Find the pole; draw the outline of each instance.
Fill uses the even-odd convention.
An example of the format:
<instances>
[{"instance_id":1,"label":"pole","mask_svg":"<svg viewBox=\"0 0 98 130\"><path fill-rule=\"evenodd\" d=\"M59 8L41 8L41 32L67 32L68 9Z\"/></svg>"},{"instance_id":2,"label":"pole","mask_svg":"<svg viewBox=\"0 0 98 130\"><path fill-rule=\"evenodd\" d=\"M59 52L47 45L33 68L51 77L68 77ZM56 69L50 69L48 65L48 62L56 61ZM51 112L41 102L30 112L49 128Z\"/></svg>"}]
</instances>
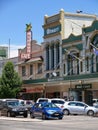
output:
<instances>
[{"instance_id":1,"label":"pole","mask_svg":"<svg viewBox=\"0 0 98 130\"><path fill-rule=\"evenodd\" d=\"M74 55L75 54L71 54L69 53L71 52L66 49L64 49L67 53L68 54L72 56L80 61L84 60L82 59L81 59Z\"/></svg>"},{"instance_id":2,"label":"pole","mask_svg":"<svg viewBox=\"0 0 98 130\"><path fill-rule=\"evenodd\" d=\"M9 60L10 58L10 38L9 40Z\"/></svg>"},{"instance_id":3,"label":"pole","mask_svg":"<svg viewBox=\"0 0 98 130\"><path fill-rule=\"evenodd\" d=\"M96 49L97 51L98 49L98 48L91 43L89 44Z\"/></svg>"}]
</instances>

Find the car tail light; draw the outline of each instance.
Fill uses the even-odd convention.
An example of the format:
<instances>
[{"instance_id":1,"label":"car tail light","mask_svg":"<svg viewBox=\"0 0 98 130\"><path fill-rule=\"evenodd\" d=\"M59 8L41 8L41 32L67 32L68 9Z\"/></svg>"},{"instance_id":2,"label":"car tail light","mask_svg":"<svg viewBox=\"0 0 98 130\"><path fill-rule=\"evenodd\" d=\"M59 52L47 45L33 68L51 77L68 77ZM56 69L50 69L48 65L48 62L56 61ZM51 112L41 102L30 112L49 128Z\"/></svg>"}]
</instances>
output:
<instances>
[{"instance_id":1,"label":"car tail light","mask_svg":"<svg viewBox=\"0 0 98 130\"><path fill-rule=\"evenodd\" d=\"M64 108L63 104L61 107L62 108Z\"/></svg>"}]
</instances>

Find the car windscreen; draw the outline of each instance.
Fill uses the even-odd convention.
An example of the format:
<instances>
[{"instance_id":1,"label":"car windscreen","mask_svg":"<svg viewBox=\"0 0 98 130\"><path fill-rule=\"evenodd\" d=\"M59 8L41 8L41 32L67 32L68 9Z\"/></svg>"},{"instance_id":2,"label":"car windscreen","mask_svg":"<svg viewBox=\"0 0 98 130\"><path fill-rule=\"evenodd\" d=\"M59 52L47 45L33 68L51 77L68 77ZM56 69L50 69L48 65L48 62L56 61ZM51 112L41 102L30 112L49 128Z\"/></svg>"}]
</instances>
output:
<instances>
[{"instance_id":1,"label":"car windscreen","mask_svg":"<svg viewBox=\"0 0 98 130\"><path fill-rule=\"evenodd\" d=\"M19 106L19 102L17 101L8 101L7 104L9 106Z\"/></svg>"},{"instance_id":2,"label":"car windscreen","mask_svg":"<svg viewBox=\"0 0 98 130\"><path fill-rule=\"evenodd\" d=\"M48 100L46 99L40 99L39 102L48 102Z\"/></svg>"},{"instance_id":3,"label":"car windscreen","mask_svg":"<svg viewBox=\"0 0 98 130\"><path fill-rule=\"evenodd\" d=\"M59 100L52 100L51 102L55 104L64 104L66 102Z\"/></svg>"},{"instance_id":4,"label":"car windscreen","mask_svg":"<svg viewBox=\"0 0 98 130\"><path fill-rule=\"evenodd\" d=\"M52 103L47 103L49 104L45 104L44 107L47 108L57 108L57 106L56 105Z\"/></svg>"}]
</instances>

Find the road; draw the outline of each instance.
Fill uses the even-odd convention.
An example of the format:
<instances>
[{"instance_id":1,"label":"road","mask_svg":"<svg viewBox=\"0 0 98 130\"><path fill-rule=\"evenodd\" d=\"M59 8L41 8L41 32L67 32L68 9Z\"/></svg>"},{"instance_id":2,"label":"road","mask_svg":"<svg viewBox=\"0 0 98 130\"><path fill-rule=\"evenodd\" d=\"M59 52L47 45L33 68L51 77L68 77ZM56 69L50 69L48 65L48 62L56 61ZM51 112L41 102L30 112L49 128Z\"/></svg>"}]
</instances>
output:
<instances>
[{"instance_id":1,"label":"road","mask_svg":"<svg viewBox=\"0 0 98 130\"><path fill-rule=\"evenodd\" d=\"M98 128L98 117L94 117L82 116L66 116L62 119L64 120L44 120L38 119L22 118L23 117L17 118L1 117L0 118L0 130L97 130Z\"/></svg>"}]
</instances>

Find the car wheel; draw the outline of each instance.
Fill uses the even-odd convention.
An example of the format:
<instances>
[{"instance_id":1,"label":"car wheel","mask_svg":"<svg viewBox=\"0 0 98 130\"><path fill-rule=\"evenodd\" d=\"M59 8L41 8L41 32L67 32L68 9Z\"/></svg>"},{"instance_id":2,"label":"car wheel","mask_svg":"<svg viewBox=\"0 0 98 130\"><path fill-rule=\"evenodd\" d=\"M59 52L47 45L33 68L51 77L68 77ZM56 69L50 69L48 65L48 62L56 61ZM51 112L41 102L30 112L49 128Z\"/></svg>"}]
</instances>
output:
<instances>
[{"instance_id":1,"label":"car wheel","mask_svg":"<svg viewBox=\"0 0 98 130\"><path fill-rule=\"evenodd\" d=\"M59 118L61 121L63 117L59 117Z\"/></svg>"},{"instance_id":2,"label":"car wheel","mask_svg":"<svg viewBox=\"0 0 98 130\"><path fill-rule=\"evenodd\" d=\"M35 118L33 114L34 113L30 113L30 116L31 118Z\"/></svg>"},{"instance_id":3,"label":"car wheel","mask_svg":"<svg viewBox=\"0 0 98 130\"><path fill-rule=\"evenodd\" d=\"M24 118L27 118L28 116L27 112L25 115L24 113Z\"/></svg>"},{"instance_id":4,"label":"car wheel","mask_svg":"<svg viewBox=\"0 0 98 130\"><path fill-rule=\"evenodd\" d=\"M43 112L42 117L42 119L45 120L46 118L46 116Z\"/></svg>"},{"instance_id":5,"label":"car wheel","mask_svg":"<svg viewBox=\"0 0 98 130\"><path fill-rule=\"evenodd\" d=\"M7 112L7 117L11 117L11 113L9 112Z\"/></svg>"},{"instance_id":6,"label":"car wheel","mask_svg":"<svg viewBox=\"0 0 98 130\"><path fill-rule=\"evenodd\" d=\"M69 115L69 110L65 109L64 111L63 109L64 115Z\"/></svg>"},{"instance_id":7,"label":"car wheel","mask_svg":"<svg viewBox=\"0 0 98 130\"><path fill-rule=\"evenodd\" d=\"M89 110L87 113L88 116L93 116L94 115L94 111L93 110Z\"/></svg>"}]
</instances>

